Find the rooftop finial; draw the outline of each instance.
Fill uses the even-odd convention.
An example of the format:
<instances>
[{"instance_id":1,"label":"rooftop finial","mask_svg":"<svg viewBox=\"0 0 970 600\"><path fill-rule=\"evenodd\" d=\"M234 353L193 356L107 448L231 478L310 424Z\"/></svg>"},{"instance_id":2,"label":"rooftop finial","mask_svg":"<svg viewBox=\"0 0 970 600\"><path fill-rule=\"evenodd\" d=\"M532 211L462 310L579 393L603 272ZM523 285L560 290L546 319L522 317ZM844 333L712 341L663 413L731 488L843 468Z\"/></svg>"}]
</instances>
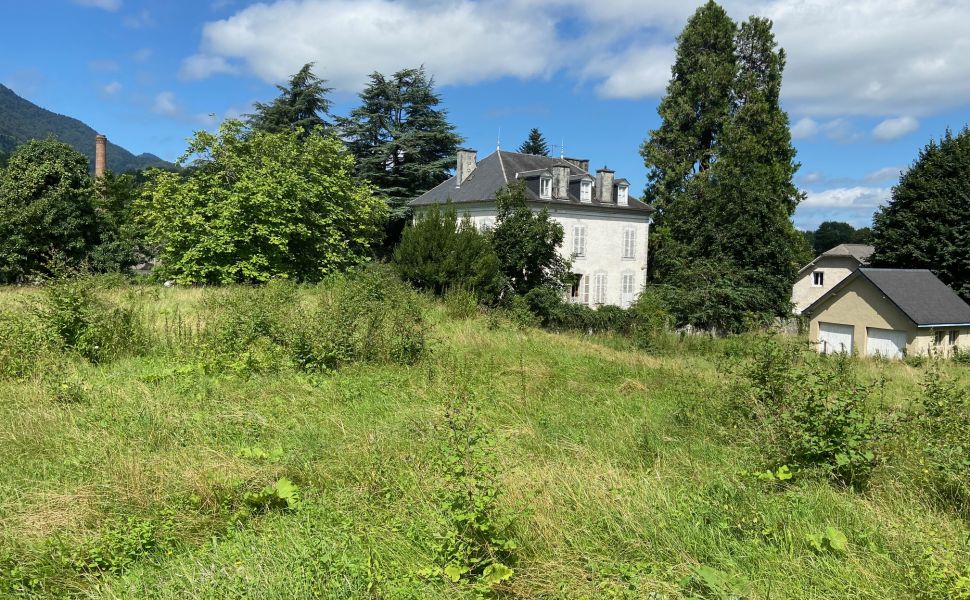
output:
<instances>
[{"instance_id":1,"label":"rooftop finial","mask_svg":"<svg viewBox=\"0 0 970 600\"><path fill-rule=\"evenodd\" d=\"M564 159L564 138L565 137L561 138L560 151L560 160Z\"/></svg>"},{"instance_id":2,"label":"rooftop finial","mask_svg":"<svg viewBox=\"0 0 970 600\"><path fill-rule=\"evenodd\" d=\"M501 133L501 128L498 129L497 142L496 149L500 151Z\"/></svg>"}]
</instances>

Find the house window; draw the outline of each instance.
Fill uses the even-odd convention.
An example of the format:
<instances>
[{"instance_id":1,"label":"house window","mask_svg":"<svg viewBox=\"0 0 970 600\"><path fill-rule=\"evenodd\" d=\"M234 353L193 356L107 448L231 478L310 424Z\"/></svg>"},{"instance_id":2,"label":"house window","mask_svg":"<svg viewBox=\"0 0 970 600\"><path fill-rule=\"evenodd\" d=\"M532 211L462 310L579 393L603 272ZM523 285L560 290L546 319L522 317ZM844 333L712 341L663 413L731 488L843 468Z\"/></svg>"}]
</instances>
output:
<instances>
[{"instance_id":1,"label":"house window","mask_svg":"<svg viewBox=\"0 0 970 600\"><path fill-rule=\"evenodd\" d=\"M622 259L634 259L636 254L636 231L633 227L624 228L622 242Z\"/></svg>"},{"instance_id":2,"label":"house window","mask_svg":"<svg viewBox=\"0 0 970 600\"><path fill-rule=\"evenodd\" d=\"M592 182L587 180L582 180L580 186L580 200L583 202L591 202L591 194Z\"/></svg>"},{"instance_id":3,"label":"house window","mask_svg":"<svg viewBox=\"0 0 970 600\"><path fill-rule=\"evenodd\" d=\"M583 225L573 225L573 257L582 258L586 256L586 227Z\"/></svg>"},{"instance_id":4,"label":"house window","mask_svg":"<svg viewBox=\"0 0 970 600\"><path fill-rule=\"evenodd\" d=\"M607 277L605 273L598 273L594 276L593 289L593 303L597 305L602 305L606 303L607 287Z\"/></svg>"},{"instance_id":5,"label":"house window","mask_svg":"<svg viewBox=\"0 0 970 600\"><path fill-rule=\"evenodd\" d=\"M628 204L628 186L623 185L618 186L617 196L618 204L624 206Z\"/></svg>"},{"instance_id":6,"label":"house window","mask_svg":"<svg viewBox=\"0 0 970 600\"><path fill-rule=\"evenodd\" d=\"M627 308L633 303L635 280L635 275L631 272L624 272L621 277L621 305L623 308Z\"/></svg>"},{"instance_id":7,"label":"house window","mask_svg":"<svg viewBox=\"0 0 970 600\"><path fill-rule=\"evenodd\" d=\"M590 283L588 275L576 274L571 291L571 301L578 304L588 304L589 302Z\"/></svg>"},{"instance_id":8,"label":"house window","mask_svg":"<svg viewBox=\"0 0 970 600\"><path fill-rule=\"evenodd\" d=\"M813 287L822 287L824 284L824 272L820 271L816 271L812 273L813 277Z\"/></svg>"},{"instance_id":9,"label":"house window","mask_svg":"<svg viewBox=\"0 0 970 600\"><path fill-rule=\"evenodd\" d=\"M941 347L945 345L950 346L955 346L959 338L959 330L952 330L948 331L938 331L935 335L935 344Z\"/></svg>"},{"instance_id":10,"label":"house window","mask_svg":"<svg viewBox=\"0 0 970 600\"><path fill-rule=\"evenodd\" d=\"M540 198L547 199L551 199L551 189L552 183L551 178L545 177L540 177Z\"/></svg>"},{"instance_id":11,"label":"house window","mask_svg":"<svg viewBox=\"0 0 970 600\"><path fill-rule=\"evenodd\" d=\"M950 346L956 346L959 336L959 330L950 330L948 336L948 342Z\"/></svg>"}]
</instances>

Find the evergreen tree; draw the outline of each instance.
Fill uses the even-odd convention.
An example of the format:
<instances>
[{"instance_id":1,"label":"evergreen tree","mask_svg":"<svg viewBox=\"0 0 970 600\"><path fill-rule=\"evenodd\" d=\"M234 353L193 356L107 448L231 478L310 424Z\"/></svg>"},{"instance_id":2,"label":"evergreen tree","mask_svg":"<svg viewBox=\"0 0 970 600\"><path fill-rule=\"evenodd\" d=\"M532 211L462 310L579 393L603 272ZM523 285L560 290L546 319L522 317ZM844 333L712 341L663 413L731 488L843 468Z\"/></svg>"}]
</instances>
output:
<instances>
[{"instance_id":1,"label":"evergreen tree","mask_svg":"<svg viewBox=\"0 0 970 600\"><path fill-rule=\"evenodd\" d=\"M841 244L850 243L855 243L858 237L855 229L848 223L832 221L825 221L818 226L813 235L814 250L817 255L833 248Z\"/></svg>"},{"instance_id":2,"label":"evergreen tree","mask_svg":"<svg viewBox=\"0 0 970 600\"><path fill-rule=\"evenodd\" d=\"M281 94L269 104L256 102L254 113L247 115L247 123L251 128L273 133L295 130L300 132L301 137L306 137L316 127L326 128L330 125L325 119L330 109L330 103L327 96L333 89L325 86L326 82L312 73L313 63L307 63L289 79L288 86L277 86Z\"/></svg>"},{"instance_id":3,"label":"evergreen tree","mask_svg":"<svg viewBox=\"0 0 970 600\"><path fill-rule=\"evenodd\" d=\"M437 108L441 100L434 90L434 83L421 68L400 70L389 78L377 72L370 75L370 83L360 94L362 105L353 110L348 118L339 119L341 134L357 161L359 175L370 181L387 200L391 210L391 218L387 226L385 246L390 247L395 244L410 214L407 202L449 178L461 138L447 119L447 111Z\"/></svg>"},{"instance_id":4,"label":"evergreen tree","mask_svg":"<svg viewBox=\"0 0 970 600\"><path fill-rule=\"evenodd\" d=\"M914 164L903 174L898 185L893 190L891 202L875 214L871 241L876 248L870 262L875 266L901 268L925 268L931 270L965 299L970 301L970 177L970 130L965 128L955 136L949 129L939 141L932 140L923 148Z\"/></svg>"},{"instance_id":5,"label":"evergreen tree","mask_svg":"<svg viewBox=\"0 0 970 600\"><path fill-rule=\"evenodd\" d=\"M785 54L777 49L769 20L753 17L738 27L720 6L711 0L696 11L679 37L677 54L666 96L659 105L662 123L641 150L649 173L645 196L657 207L656 266L661 282L686 293L697 288L699 278L710 291L704 297L720 306L708 306L697 298L671 307L679 322L720 330L741 330L752 316L765 319L790 313L790 289L802 256L803 241L790 219L801 197L792 180L797 168L786 115L779 102Z\"/></svg>"},{"instance_id":6,"label":"evergreen tree","mask_svg":"<svg viewBox=\"0 0 970 600\"><path fill-rule=\"evenodd\" d=\"M541 132L536 128L532 128L527 139L521 145L518 150L520 153L543 156L549 156L549 148Z\"/></svg>"}]
</instances>

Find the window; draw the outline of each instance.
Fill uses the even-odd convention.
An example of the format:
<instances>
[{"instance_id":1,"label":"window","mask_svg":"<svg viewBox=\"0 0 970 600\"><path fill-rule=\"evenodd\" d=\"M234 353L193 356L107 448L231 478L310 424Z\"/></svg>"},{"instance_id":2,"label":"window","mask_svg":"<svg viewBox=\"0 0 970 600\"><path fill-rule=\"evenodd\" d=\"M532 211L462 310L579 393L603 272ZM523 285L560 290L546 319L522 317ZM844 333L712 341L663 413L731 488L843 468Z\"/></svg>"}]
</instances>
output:
<instances>
[{"instance_id":1,"label":"window","mask_svg":"<svg viewBox=\"0 0 970 600\"><path fill-rule=\"evenodd\" d=\"M583 202L591 202L591 194L592 182L588 180L582 180L580 186L580 200Z\"/></svg>"},{"instance_id":2,"label":"window","mask_svg":"<svg viewBox=\"0 0 970 600\"><path fill-rule=\"evenodd\" d=\"M621 305L623 308L627 308L633 303L635 279L634 273L630 272L623 272L621 279Z\"/></svg>"},{"instance_id":3,"label":"window","mask_svg":"<svg viewBox=\"0 0 970 600\"><path fill-rule=\"evenodd\" d=\"M950 346L956 346L959 336L959 330L950 330L948 336L948 342Z\"/></svg>"},{"instance_id":4,"label":"window","mask_svg":"<svg viewBox=\"0 0 970 600\"><path fill-rule=\"evenodd\" d=\"M628 185L618 185L617 196L618 204L624 206L628 204Z\"/></svg>"},{"instance_id":5,"label":"window","mask_svg":"<svg viewBox=\"0 0 970 600\"><path fill-rule=\"evenodd\" d=\"M551 191L552 183L551 178L547 177L540 177L540 198L547 199L551 198Z\"/></svg>"},{"instance_id":6,"label":"window","mask_svg":"<svg viewBox=\"0 0 970 600\"><path fill-rule=\"evenodd\" d=\"M602 305L606 303L607 287L607 277L605 273L598 273L594 276L593 289L593 303L597 305Z\"/></svg>"},{"instance_id":7,"label":"window","mask_svg":"<svg viewBox=\"0 0 970 600\"><path fill-rule=\"evenodd\" d=\"M636 254L636 231L633 227L624 228L622 242L622 259L634 259Z\"/></svg>"},{"instance_id":8,"label":"window","mask_svg":"<svg viewBox=\"0 0 970 600\"><path fill-rule=\"evenodd\" d=\"M824 284L824 272L820 271L816 271L812 273L813 277L813 287L822 287Z\"/></svg>"},{"instance_id":9,"label":"window","mask_svg":"<svg viewBox=\"0 0 970 600\"><path fill-rule=\"evenodd\" d=\"M578 258L582 258L586 256L586 227L583 225L573 225L573 255Z\"/></svg>"},{"instance_id":10,"label":"window","mask_svg":"<svg viewBox=\"0 0 970 600\"><path fill-rule=\"evenodd\" d=\"M935 335L935 344L938 346L942 346L946 345L951 346L956 346L959 336L959 330L951 330L949 331L938 331Z\"/></svg>"},{"instance_id":11,"label":"window","mask_svg":"<svg viewBox=\"0 0 970 600\"><path fill-rule=\"evenodd\" d=\"M588 304L589 300L589 291L590 283L588 275L576 274L574 282L571 291L571 301L578 304Z\"/></svg>"}]
</instances>

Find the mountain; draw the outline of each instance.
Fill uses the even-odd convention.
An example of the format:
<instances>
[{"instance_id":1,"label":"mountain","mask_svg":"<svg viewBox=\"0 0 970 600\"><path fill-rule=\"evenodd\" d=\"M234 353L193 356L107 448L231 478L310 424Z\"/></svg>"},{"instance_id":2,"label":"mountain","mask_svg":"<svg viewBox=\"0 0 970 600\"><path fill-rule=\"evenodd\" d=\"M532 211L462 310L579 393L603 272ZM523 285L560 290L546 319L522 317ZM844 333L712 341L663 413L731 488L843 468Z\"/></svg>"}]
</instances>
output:
<instances>
[{"instance_id":1,"label":"mountain","mask_svg":"<svg viewBox=\"0 0 970 600\"><path fill-rule=\"evenodd\" d=\"M58 139L68 144L86 156L93 173L94 165L95 141L96 131L79 120L52 112L23 99L10 89L0 83L0 152L10 153L18 144L31 139L43 139L52 134ZM108 169L117 173L140 170L151 167L172 168L172 164L152 154L147 153L136 155L110 141L110 134L107 152Z\"/></svg>"}]
</instances>

